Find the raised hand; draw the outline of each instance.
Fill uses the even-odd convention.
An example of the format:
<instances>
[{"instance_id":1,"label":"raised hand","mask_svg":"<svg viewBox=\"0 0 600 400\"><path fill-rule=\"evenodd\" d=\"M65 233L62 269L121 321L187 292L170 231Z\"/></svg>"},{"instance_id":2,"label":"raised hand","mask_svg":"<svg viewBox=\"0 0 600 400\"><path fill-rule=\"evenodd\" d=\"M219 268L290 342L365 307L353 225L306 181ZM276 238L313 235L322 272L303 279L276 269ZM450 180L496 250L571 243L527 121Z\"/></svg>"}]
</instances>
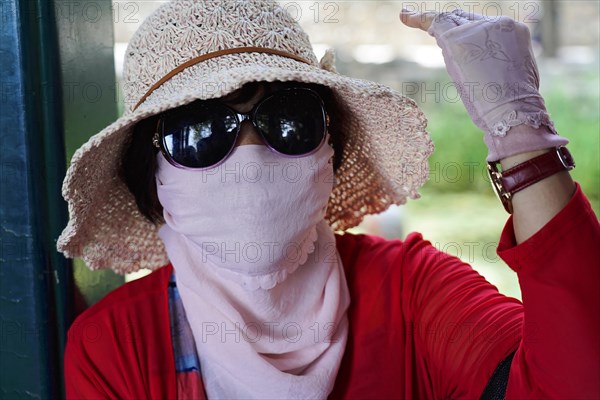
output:
<instances>
[{"instance_id":1,"label":"raised hand","mask_svg":"<svg viewBox=\"0 0 600 400\"><path fill-rule=\"evenodd\" d=\"M448 73L459 91L462 100L474 123L485 132L484 140L488 147L488 161L496 161L517 154L565 145L569 141L557 134L539 91L539 73L533 53L529 30L526 25L506 17L487 18L481 15L460 10L444 13L413 13L403 10L401 18L406 25L422 29L434 36L442 50ZM524 124L535 129L512 129Z\"/></svg>"}]
</instances>

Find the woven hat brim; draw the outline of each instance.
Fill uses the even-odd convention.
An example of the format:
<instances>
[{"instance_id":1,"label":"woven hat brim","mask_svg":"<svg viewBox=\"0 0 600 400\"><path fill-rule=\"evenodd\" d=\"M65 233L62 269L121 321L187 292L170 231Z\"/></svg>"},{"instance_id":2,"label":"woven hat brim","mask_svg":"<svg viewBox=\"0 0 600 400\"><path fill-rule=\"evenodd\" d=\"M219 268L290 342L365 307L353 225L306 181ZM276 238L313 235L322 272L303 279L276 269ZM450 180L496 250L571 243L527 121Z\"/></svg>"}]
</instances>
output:
<instances>
[{"instance_id":1,"label":"woven hat brim","mask_svg":"<svg viewBox=\"0 0 600 400\"><path fill-rule=\"evenodd\" d=\"M408 198L419 198L418 190L425 182L428 176L427 160L434 148L426 129L427 119L414 101L387 87L373 82L343 76L333 72L276 55L259 53L249 53L220 57L189 67L159 87L134 111L126 114L93 137L75 153L63 185L63 195L69 206L70 221L58 240L57 248L68 257L81 257L91 269L110 268L121 274L135 271L142 268L156 269L169 262L162 242L157 235L158 228L145 219L138 210L133 196L119 177L118 171L121 153L134 125L145 118L196 100L222 97L252 81L296 81L329 86L347 111L340 130L345 134L342 163L336 174L336 184L329 199L327 218L334 230L346 230L359 224L366 215L385 211L391 204L404 204Z\"/></svg>"}]
</instances>

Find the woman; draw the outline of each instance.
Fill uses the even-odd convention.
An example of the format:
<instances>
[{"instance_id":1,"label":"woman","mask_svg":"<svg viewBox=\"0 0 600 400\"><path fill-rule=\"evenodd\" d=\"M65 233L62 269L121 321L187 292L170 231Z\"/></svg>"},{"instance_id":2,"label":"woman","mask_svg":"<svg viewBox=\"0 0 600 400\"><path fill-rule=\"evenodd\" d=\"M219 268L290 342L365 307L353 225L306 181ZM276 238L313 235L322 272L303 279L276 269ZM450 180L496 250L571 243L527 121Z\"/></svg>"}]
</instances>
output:
<instances>
[{"instance_id":1,"label":"woman","mask_svg":"<svg viewBox=\"0 0 600 400\"><path fill-rule=\"evenodd\" d=\"M71 327L65 358L67 398L427 398L527 397L588 398L598 396L599 272L595 245L600 237L600 228L587 200L568 172L574 165L545 110L527 28L507 18L492 20L460 11L438 15L401 12L403 22L434 34L444 53L447 67L474 122L484 131L492 168L499 161L504 172L493 172L505 208L512 213L500 240L499 254L518 274L525 304L506 297L460 260L437 251L417 233L402 241L389 241L368 235L333 234L357 225L364 216L418 197L417 189L425 182L431 146L423 114L412 101L384 86L337 75L330 52L318 64L305 34L278 4L252 1L196 2L172 1L151 15L130 42L125 69L127 113L84 145L75 155L63 188L72 215L58 246L67 256L82 256L91 268L111 268L120 273L148 267L157 271L114 291L79 317ZM495 102L484 96L490 85L496 90Z\"/></svg>"}]
</instances>

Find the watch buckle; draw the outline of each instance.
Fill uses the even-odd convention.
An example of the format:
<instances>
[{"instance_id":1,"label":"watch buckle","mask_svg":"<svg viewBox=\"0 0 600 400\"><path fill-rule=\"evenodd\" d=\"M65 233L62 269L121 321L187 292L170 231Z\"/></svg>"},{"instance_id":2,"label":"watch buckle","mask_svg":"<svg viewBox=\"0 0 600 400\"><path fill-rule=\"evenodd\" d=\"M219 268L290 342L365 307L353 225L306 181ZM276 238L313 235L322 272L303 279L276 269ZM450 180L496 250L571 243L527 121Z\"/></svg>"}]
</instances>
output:
<instances>
[{"instance_id":1,"label":"watch buckle","mask_svg":"<svg viewBox=\"0 0 600 400\"><path fill-rule=\"evenodd\" d=\"M566 147L562 146L555 149L558 157L561 163L565 168L568 171L573 170L575 166L575 163L572 156Z\"/></svg>"}]
</instances>

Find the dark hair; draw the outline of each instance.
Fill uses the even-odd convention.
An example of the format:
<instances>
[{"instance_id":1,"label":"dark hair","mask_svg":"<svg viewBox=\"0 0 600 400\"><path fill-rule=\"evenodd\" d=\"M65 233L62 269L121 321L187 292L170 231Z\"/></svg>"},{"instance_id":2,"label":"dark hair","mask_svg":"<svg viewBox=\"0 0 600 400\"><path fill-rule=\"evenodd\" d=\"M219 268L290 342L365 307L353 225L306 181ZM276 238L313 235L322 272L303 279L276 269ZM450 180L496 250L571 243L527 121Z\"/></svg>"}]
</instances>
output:
<instances>
[{"instance_id":1,"label":"dark hair","mask_svg":"<svg viewBox=\"0 0 600 400\"><path fill-rule=\"evenodd\" d=\"M157 166L156 155L159 150L152 145L152 137L156 129L159 116L152 116L137 123L129 140L125 145L121 158L120 173L122 179L135 198L138 209L151 223L158 224L163 222L162 207L158 198L155 177ZM340 130L340 122L345 114L341 102L337 100L335 94L327 87L321 85L296 82L276 82L284 87L293 86L308 87L318 92L324 102L330 120L329 129L331 144L335 151L333 163L334 171L338 170L342 161L342 153L345 133ZM242 99L253 93L261 82L245 84L236 99Z\"/></svg>"}]
</instances>

